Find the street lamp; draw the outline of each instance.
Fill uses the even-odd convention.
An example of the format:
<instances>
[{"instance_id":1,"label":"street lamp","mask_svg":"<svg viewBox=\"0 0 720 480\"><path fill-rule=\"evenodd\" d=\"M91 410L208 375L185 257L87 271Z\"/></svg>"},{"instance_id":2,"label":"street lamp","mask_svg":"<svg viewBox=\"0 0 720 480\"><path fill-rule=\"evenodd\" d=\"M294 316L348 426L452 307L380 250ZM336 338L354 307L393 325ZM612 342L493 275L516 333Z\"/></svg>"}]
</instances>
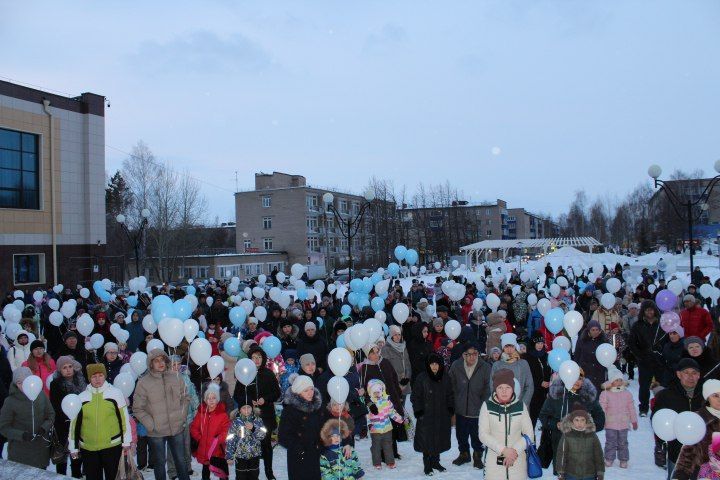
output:
<instances>
[{"instance_id":1,"label":"street lamp","mask_svg":"<svg viewBox=\"0 0 720 480\"><path fill-rule=\"evenodd\" d=\"M684 198L680 198L677 193L673 190L667 181L660 180L659 178L662 173L662 169L659 165L653 164L648 169L648 174L654 181L654 186L665 192L669 202L680 219L686 219L688 223L688 229L690 253L690 273L692 274L694 267L693 226L694 222L698 220L703 212L707 211L709 207L709 199L712 191L720 178L720 175L713 177L696 200L692 200L691 194ZM714 165L715 172L720 173L720 160L717 160ZM700 205L700 214L694 217L693 208ZM685 212L684 215L679 207L684 207Z\"/></svg>"},{"instance_id":2,"label":"street lamp","mask_svg":"<svg viewBox=\"0 0 720 480\"><path fill-rule=\"evenodd\" d=\"M141 216L142 220L139 227L135 233L131 233L126 223L126 217L122 214L118 214L116 217L116 221L118 222L133 246L135 254L136 272L136 276L140 277L139 266L139 256L140 246L142 242L142 235L148 223L148 219L150 215L149 209L145 208L141 210Z\"/></svg>"},{"instance_id":3,"label":"street lamp","mask_svg":"<svg viewBox=\"0 0 720 480\"><path fill-rule=\"evenodd\" d=\"M375 194L372 189L368 189L364 194L365 202L361 207L358 213L354 218L350 215L345 221L333 204L334 196L330 191L323 194L322 199L326 206L325 211L329 210L333 213L342 235L348 241L348 269L349 279L353 279L352 258L352 243L354 238L358 232L363 217L367 209L375 198Z\"/></svg>"},{"instance_id":4,"label":"street lamp","mask_svg":"<svg viewBox=\"0 0 720 480\"><path fill-rule=\"evenodd\" d=\"M523 252L522 248L523 246L523 242L519 241L517 245L519 252L519 273L522 273L522 258Z\"/></svg>"}]
</instances>

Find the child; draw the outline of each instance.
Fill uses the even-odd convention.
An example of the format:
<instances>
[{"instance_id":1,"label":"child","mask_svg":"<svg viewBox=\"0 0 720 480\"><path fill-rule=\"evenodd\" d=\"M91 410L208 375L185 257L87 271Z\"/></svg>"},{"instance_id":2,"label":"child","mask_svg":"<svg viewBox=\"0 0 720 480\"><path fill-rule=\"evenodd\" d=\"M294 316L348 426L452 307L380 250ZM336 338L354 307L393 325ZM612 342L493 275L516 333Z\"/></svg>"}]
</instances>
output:
<instances>
[{"instance_id":1,"label":"child","mask_svg":"<svg viewBox=\"0 0 720 480\"><path fill-rule=\"evenodd\" d=\"M328 419L324 425L320 433L321 440L324 446L320 459L320 464L322 480L353 480L363 478L364 472L361 467L356 453L353 448L350 458L346 458L344 452L344 448L341 444L342 440L352 435L346 422L341 419Z\"/></svg>"},{"instance_id":2,"label":"child","mask_svg":"<svg viewBox=\"0 0 720 480\"><path fill-rule=\"evenodd\" d=\"M599 402L605 414L606 421L605 426L606 436L604 457L606 467L611 467L616 457L620 462L620 468L628 468L629 452L627 438L630 423L634 431L638 429L637 415L632 395L627 389L628 382L624 380L623 374L614 368L610 373L608 381L602 384L603 390L600 395Z\"/></svg>"},{"instance_id":3,"label":"child","mask_svg":"<svg viewBox=\"0 0 720 480\"><path fill-rule=\"evenodd\" d=\"M720 432L712 432L712 440L708 449L709 457L709 461L701 465L698 475L698 480L720 480L720 457L719 453L720 449Z\"/></svg>"},{"instance_id":4,"label":"child","mask_svg":"<svg viewBox=\"0 0 720 480\"><path fill-rule=\"evenodd\" d=\"M497 362L500 358L502 353L501 349L498 347L494 347L490 349L489 361L490 364Z\"/></svg>"},{"instance_id":5,"label":"child","mask_svg":"<svg viewBox=\"0 0 720 480\"><path fill-rule=\"evenodd\" d=\"M440 356L443 360L444 367L447 369L450 368L451 362L451 358L452 350L456 343L449 338L443 338L441 341L441 345L439 349L435 353Z\"/></svg>"},{"instance_id":6,"label":"child","mask_svg":"<svg viewBox=\"0 0 720 480\"><path fill-rule=\"evenodd\" d=\"M285 361L285 371L280 377L280 382L281 392L284 394L290 386L289 376L293 374L297 374L299 370L298 357L298 353L296 349L286 349L283 354Z\"/></svg>"},{"instance_id":7,"label":"child","mask_svg":"<svg viewBox=\"0 0 720 480\"><path fill-rule=\"evenodd\" d=\"M564 417L558 426L563 435L560 440L554 462L558 478L562 479L568 477L602 479L604 475L605 466L601 444L595 432L595 424L585 408L581 403L575 403L570 414Z\"/></svg>"},{"instance_id":8,"label":"child","mask_svg":"<svg viewBox=\"0 0 720 480\"><path fill-rule=\"evenodd\" d=\"M384 382L378 379L373 379L368 382L368 393L370 398L369 413L367 414L368 428L371 439L371 449L372 461L375 468L379 470L382 468L381 463L381 451L384 456L387 466L393 470L396 466L394 460L392 433L393 435L393 427L391 419L399 423L403 423L403 419L396 410L392 402L387 395Z\"/></svg>"},{"instance_id":9,"label":"child","mask_svg":"<svg viewBox=\"0 0 720 480\"><path fill-rule=\"evenodd\" d=\"M216 384L210 384L204 394L204 401L190 426L190 432L192 439L196 441L198 445L193 455L202 466L202 480L209 480L211 472L220 478L229 478L228 465L222 453L224 449L230 423L224 404L220 400L220 389Z\"/></svg>"},{"instance_id":10,"label":"child","mask_svg":"<svg viewBox=\"0 0 720 480\"><path fill-rule=\"evenodd\" d=\"M259 476L259 464L262 453L261 441L265 438L267 432L261 419L254 414L252 406L246 404L241 407L229 430L226 448L226 458L229 464L235 463L236 480L257 480Z\"/></svg>"}]
</instances>

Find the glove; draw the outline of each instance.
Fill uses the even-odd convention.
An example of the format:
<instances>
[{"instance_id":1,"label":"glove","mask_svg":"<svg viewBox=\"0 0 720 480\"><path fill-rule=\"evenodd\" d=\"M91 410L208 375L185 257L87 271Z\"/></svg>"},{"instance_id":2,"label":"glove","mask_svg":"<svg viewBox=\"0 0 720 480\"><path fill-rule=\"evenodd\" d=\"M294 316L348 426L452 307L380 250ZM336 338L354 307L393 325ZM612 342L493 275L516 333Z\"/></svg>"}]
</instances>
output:
<instances>
[{"instance_id":1,"label":"glove","mask_svg":"<svg viewBox=\"0 0 720 480\"><path fill-rule=\"evenodd\" d=\"M31 433L29 432L23 432L22 435L22 440L26 442L27 442L31 441L33 437Z\"/></svg>"},{"instance_id":2,"label":"glove","mask_svg":"<svg viewBox=\"0 0 720 480\"><path fill-rule=\"evenodd\" d=\"M401 386L406 386L409 382L410 380L408 378L405 378L401 379L400 382L399 382Z\"/></svg>"},{"instance_id":3,"label":"glove","mask_svg":"<svg viewBox=\"0 0 720 480\"><path fill-rule=\"evenodd\" d=\"M453 407L449 407L448 410L448 411L451 417L452 416L455 414L455 409Z\"/></svg>"},{"instance_id":4,"label":"glove","mask_svg":"<svg viewBox=\"0 0 720 480\"><path fill-rule=\"evenodd\" d=\"M368 408L371 413L375 415L376 415L379 413L377 405L376 406L373 402Z\"/></svg>"},{"instance_id":5,"label":"glove","mask_svg":"<svg viewBox=\"0 0 720 480\"><path fill-rule=\"evenodd\" d=\"M422 417L424 413L424 411L422 410L415 410L414 413L415 418L418 419Z\"/></svg>"},{"instance_id":6,"label":"glove","mask_svg":"<svg viewBox=\"0 0 720 480\"><path fill-rule=\"evenodd\" d=\"M638 428L638 424L637 422L633 422L632 424L633 430L637 430Z\"/></svg>"}]
</instances>

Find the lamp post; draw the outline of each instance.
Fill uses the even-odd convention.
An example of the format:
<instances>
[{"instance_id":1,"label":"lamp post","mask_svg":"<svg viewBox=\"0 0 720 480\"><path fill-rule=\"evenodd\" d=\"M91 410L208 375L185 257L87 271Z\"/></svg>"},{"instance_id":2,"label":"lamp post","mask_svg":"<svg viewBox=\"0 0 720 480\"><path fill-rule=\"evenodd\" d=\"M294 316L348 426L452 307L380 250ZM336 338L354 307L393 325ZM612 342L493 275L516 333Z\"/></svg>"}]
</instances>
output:
<instances>
[{"instance_id":1,"label":"lamp post","mask_svg":"<svg viewBox=\"0 0 720 480\"><path fill-rule=\"evenodd\" d=\"M719 174L711 179L697 199L693 200L690 194L682 198L675 192L667 181L659 180L662 170L659 165L653 164L648 169L648 174L654 181L654 186L665 192L669 202L680 219L686 219L688 223L688 229L690 253L690 274L692 274L694 268L693 225L694 223L709 207L708 201L711 193L720 178ZM720 159L714 163L714 168L716 172L720 173ZM693 208L699 205L701 210L699 214L695 217Z\"/></svg>"},{"instance_id":2,"label":"lamp post","mask_svg":"<svg viewBox=\"0 0 720 480\"><path fill-rule=\"evenodd\" d=\"M523 249L522 251L523 242L518 242L517 247L518 247L519 255L519 273L522 273L522 261Z\"/></svg>"},{"instance_id":3,"label":"lamp post","mask_svg":"<svg viewBox=\"0 0 720 480\"><path fill-rule=\"evenodd\" d=\"M136 272L136 276L140 277L139 268L139 252L143 233L148 223L148 218L150 215L149 209L145 208L141 211L142 220L139 227L133 235L128 228L125 215L119 213L116 217L117 222L118 222L133 246L135 254Z\"/></svg>"},{"instance_id":4,"label":"lamp post","mask_svg":"<svg viewBox=\"0 0 720 480\"><path fill-rule=\"evenodd\" d=\"M348 241L348 269L349 279L353 278L353 271L352 267L353 263L352 254L352 242L358 231L365 213L367 209L375 198L374 192L369 188L364 195L366 201L361 207L357 215L353 216L348 214L347 220L343 219L340 212L335 208L333 203L334 199L334 195L328 191L323 196L323 201L326 205L326 209L333 213L339 228L341 234Z\"/></svg>"}]
</instances>

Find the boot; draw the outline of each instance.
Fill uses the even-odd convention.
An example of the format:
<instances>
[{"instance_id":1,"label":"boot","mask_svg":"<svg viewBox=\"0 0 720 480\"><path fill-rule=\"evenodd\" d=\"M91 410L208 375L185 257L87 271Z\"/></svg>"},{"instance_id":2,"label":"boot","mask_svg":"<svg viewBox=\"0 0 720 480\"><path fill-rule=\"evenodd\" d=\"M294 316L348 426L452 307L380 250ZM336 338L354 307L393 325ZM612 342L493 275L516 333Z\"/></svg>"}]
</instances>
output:
<instances>
[{"instance_id":1,"label":"boot","mask_svg":"<svg viewBox=\"0 0 720 480\"><path fill-rule=\"evenodd\" d=\"M476 450L473 453L472 457L473 461L473 467L477 469L482 469L484 468L484 464L482 460L482 451Z\"/></svg>"},{"instance_id":2,"label":"boot","mask_svg":"<svg viewBox=\"0 0 720 480\"><path fill-rule=\"evenodd\" d=\"M431 457L431 467L436 470L440 472L442 472L446 471L446 467L445 469L440 463L440 457L439 455L435 455Z\"/></svg>"},{"instance_id":3,"label":"boot","mask_svg":"<svg viewBox=\"0 0 720 480\"><path fill-rule=\"evenodd\" d=\"M424 474L427 476L432 476L433 474L433 470L431 464L431 457L427 455L424 454L423 456Z\"/></svg>"},{"instance_id":4,"label":"boot","mask_svg":"<svg viewBox=\"0 0 720 480\"><path fill-rule=\"evenodd\" d=\"M471 461L469 452L465 452L461 451L458 456L452 463L457 466L461 466L462 465L470 462Z\"/></svg>"},{"instance_id":5,"label":"boot","mask_svg":"<svg viewBox=\"0 0 720 480\"><path fill-rule=\"evenodd\" d=\"M265 471L265 475L267 479L268 480L276 480L276 478L274 475L272 468L266 468Z\"/></svg>"},{"instance_id":6,"label":"boot","mask_svg":"<svg viewBox=\"0 0 720 480\"><path fill-rule=\"evenodd\" d=\"M656 442L654 453L655 465L661 468L665 468L666 464L666 452L665 448L666 448L664 443Z\"/></svg>"}]
</instances>

